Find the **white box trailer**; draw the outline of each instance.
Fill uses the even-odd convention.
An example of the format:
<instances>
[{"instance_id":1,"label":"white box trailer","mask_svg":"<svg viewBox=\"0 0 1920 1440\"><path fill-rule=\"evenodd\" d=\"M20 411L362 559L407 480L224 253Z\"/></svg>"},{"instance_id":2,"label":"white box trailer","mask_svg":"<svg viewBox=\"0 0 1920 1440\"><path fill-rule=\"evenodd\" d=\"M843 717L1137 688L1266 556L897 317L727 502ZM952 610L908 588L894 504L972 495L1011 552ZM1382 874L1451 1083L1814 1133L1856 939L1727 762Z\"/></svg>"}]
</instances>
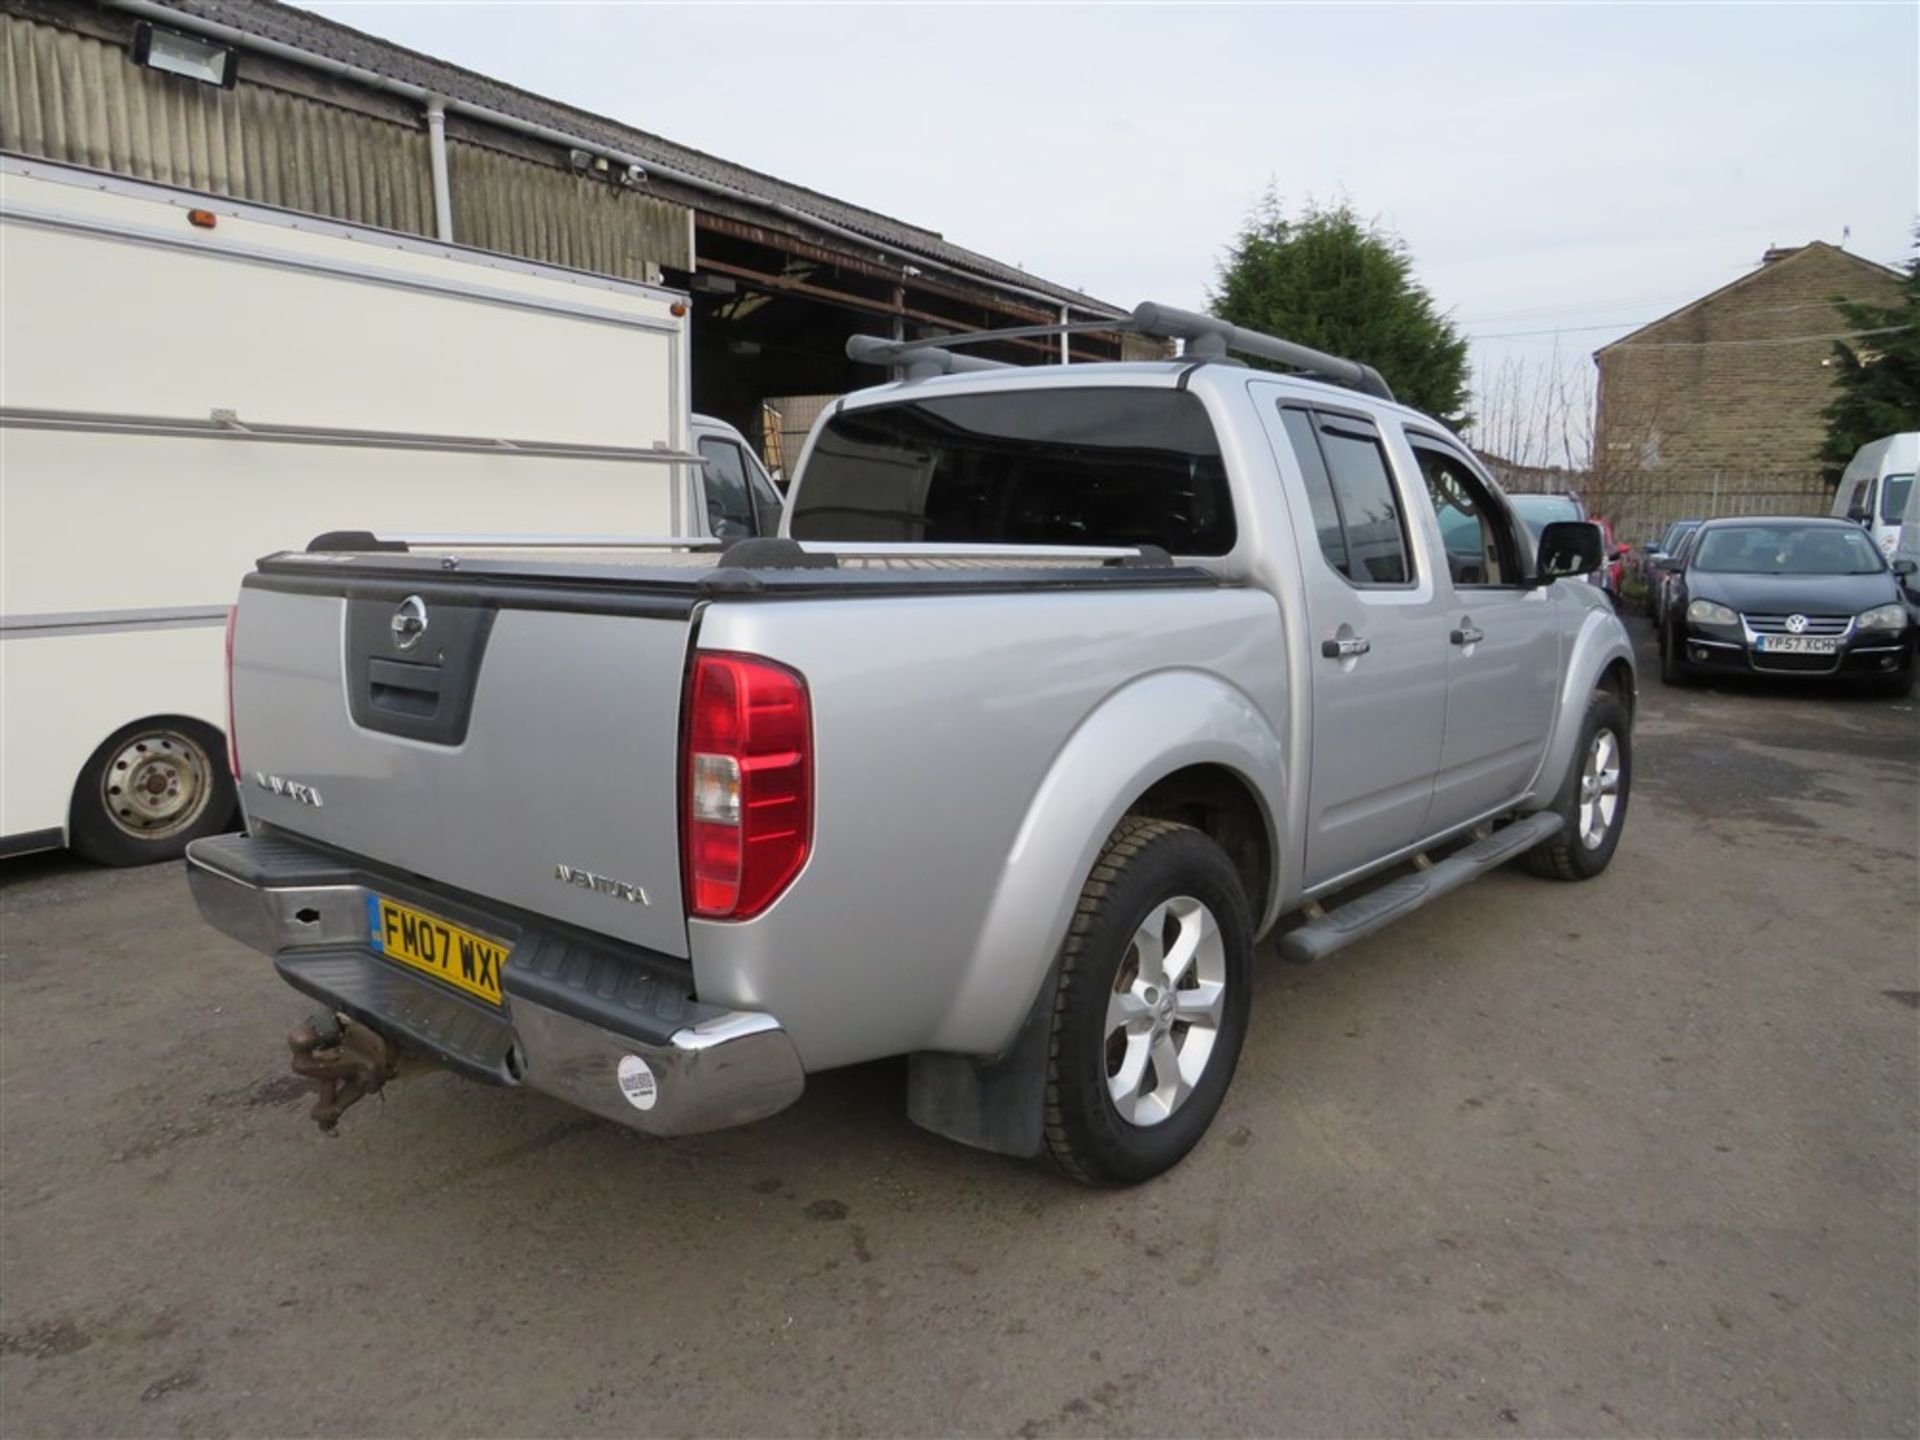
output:
<instances>
[{"instance_id":1,"label":"white box trailer","mask_svg":"<svg viewBox=\"0 0 1920 1440\"><path fill-rule=\"evenodd\" d=\"M686 302L673 292L31 160L0 156L0 855L70 843L95 859L122 864L177 854L189 839L228 826L235 808L224 743L223 625L240 578L258 557L333 531L706 536L715 528L693 463Z\"/></svg>"}]
</instances>

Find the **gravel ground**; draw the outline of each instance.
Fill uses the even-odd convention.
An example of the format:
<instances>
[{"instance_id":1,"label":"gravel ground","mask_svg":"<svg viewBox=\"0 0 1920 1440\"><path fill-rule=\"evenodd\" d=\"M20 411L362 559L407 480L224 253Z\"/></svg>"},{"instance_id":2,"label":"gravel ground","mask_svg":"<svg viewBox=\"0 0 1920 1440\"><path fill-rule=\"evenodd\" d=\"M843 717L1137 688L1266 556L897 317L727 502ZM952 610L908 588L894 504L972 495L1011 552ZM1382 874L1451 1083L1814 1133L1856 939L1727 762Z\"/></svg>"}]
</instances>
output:
<instances>
[{"instance_id":1,"label":"gravel ground","mask_svg":"<svg viewBox=\"0 0 1920 1440\"><path fill-rule=\"evenodd\" d=\"M1673 691L1647 680L1637 734L1638 780L1624 843L1608 875L1579 887L1502 872L1313 970L1264 965L1246 1058L1211 1136L1176 1173L1129 1193L1094 1193L917 1132L903 1117L904 1065L874 1065L817 1077L798 1107L756 1127L671 1143L649 1142L541 1098L426 1075L356 1109L331 1141L308 1125L280 1038L304 1008L257 957L199 924L176 867L108 873L55 857L0 866L0 1431L21 1435L1128 1434L1914 1434L1920 1430L1920 792L1920 713L1913 704L1799 690Z\"/></svg>"}]
</instances>

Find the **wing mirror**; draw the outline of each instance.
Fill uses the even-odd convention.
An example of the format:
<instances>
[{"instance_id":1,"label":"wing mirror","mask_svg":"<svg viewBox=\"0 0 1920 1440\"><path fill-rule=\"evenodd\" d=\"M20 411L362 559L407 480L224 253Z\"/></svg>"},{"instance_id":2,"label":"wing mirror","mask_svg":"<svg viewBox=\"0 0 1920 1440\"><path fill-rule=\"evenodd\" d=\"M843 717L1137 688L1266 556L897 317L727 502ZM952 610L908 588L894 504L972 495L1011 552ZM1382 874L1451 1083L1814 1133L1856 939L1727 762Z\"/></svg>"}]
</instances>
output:
<instances>
[{"instance_id":1,"label":"wing mirror","mask_svg":"<svg viewBox=\"0 0 1920 1440\"><path fill-rule=\"evenodd\" d=\"M1676 556L1661 555L1654 562L1655 567L1658 571L1670 573L1678 572L1683 569L1682 561Z\"/></svg>"},{"instance_id":2,"label":"wing mirror","mask_svg":"<svg viewBox=\"0 0 1920 1440\"><path fill-rule=\"evenodd\" d=\"M1872 518L1872 513L1869 508L1862 506L1855 506L1848 509L1846 518L1856 523L1864 525L1869 524Z\"/></svg>"},{"instance_id":3,"label":"wing mirror","mask_svg":"<svg viewBox=\"0 0 1920 1440\"><path fill-rule=\"evenodd\" d=\"M1904 578L1914 575L1920 568L1920 563L1909 557L1900 557L1891 561L1891 570L1894 575Z\"/></svg>"},{"instance_id":4,"label":"wing mirror","mask_svg":"<svg viewBox=\"0 0 1920 1440\"><path fill-rule=\"evenodd\" d=\"M1538 548L1536 573L1541 583L1593 573L1605 564L1605 543L1599 525L1584 521L1557 521L1543 526Z\"/></svg>"}]
</instances>

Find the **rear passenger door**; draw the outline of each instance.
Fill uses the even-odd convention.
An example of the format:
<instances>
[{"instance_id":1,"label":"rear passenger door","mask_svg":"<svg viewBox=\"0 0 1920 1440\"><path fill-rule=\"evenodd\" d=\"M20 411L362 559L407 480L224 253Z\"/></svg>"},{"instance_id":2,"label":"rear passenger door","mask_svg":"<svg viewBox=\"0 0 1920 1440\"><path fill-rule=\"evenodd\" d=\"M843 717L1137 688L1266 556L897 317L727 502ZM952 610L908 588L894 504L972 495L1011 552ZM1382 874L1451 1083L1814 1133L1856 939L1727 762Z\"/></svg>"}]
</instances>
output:
<instances>
[{"instance_id":1,"label":"rear passenger door","mask_svg":"<svg viewBox=\"0 0 1920 1440\"><path fill-rule=\"evenodd\" d=\"M1409 500L1419 497L1395 470L1378 427L1364 414L1299 401L1280 386L1252 384L1281 470L1307 605L1312 724L1304 880L1311 889L1415 843L1423 833L1440 755L1446 693L1447 646L1433 577L1421 563L1409 517Z\"/></svg>"},{"instance_id":2,"label":"rear passenger door","mask_svg":"<svg viewBox=\"0 0 1920 1440\"><path fill-rule=\"evenodd\" d=\"M1527 788L1541 760L1552 721L1559 670L1559 633L1552 587L1529 586L1520 538L1529 532L1511 516L1495 490L1457 446L1439 436L1408 427L1403 433L1422 478L1444 550L1448 673L1444 738L1427 830L1436 832L1472 821L1513 799Z\"/></svg>"}]
</instances>

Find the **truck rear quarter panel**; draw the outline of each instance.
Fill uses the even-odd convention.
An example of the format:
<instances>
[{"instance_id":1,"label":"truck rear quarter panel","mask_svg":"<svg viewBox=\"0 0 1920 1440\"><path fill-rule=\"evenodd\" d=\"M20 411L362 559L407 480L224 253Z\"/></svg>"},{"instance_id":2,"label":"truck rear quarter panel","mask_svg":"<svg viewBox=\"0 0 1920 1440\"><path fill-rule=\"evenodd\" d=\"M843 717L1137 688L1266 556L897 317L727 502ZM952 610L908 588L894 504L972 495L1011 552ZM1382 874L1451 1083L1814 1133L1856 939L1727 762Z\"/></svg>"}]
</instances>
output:
<instances>
[{"instance_id":1,"label":"truck rear quarter panel","mask_svg":"<svg viewBox=\"0 0 1920 1440\"><path fill-rule=\"evenodd\" d=\"M772 909L749 923L690 923L689 946L702 999L777 1014L811 1070L926 1048L991 1055L1012 1039L1062 939L1078 891L1113 823L1152 781L1189 764L1212 760L1243 772L1267 809L1280 791L1285 678L1278 613L1271 595L1247 587L1182 591L986 594L798 604L715 604L700 621L699 647L762 654L801 671L811 690L816 751L814 846L805 870ZM1266 897L1249 897L1257 917Z\"/></svg>"}]
</instances>

